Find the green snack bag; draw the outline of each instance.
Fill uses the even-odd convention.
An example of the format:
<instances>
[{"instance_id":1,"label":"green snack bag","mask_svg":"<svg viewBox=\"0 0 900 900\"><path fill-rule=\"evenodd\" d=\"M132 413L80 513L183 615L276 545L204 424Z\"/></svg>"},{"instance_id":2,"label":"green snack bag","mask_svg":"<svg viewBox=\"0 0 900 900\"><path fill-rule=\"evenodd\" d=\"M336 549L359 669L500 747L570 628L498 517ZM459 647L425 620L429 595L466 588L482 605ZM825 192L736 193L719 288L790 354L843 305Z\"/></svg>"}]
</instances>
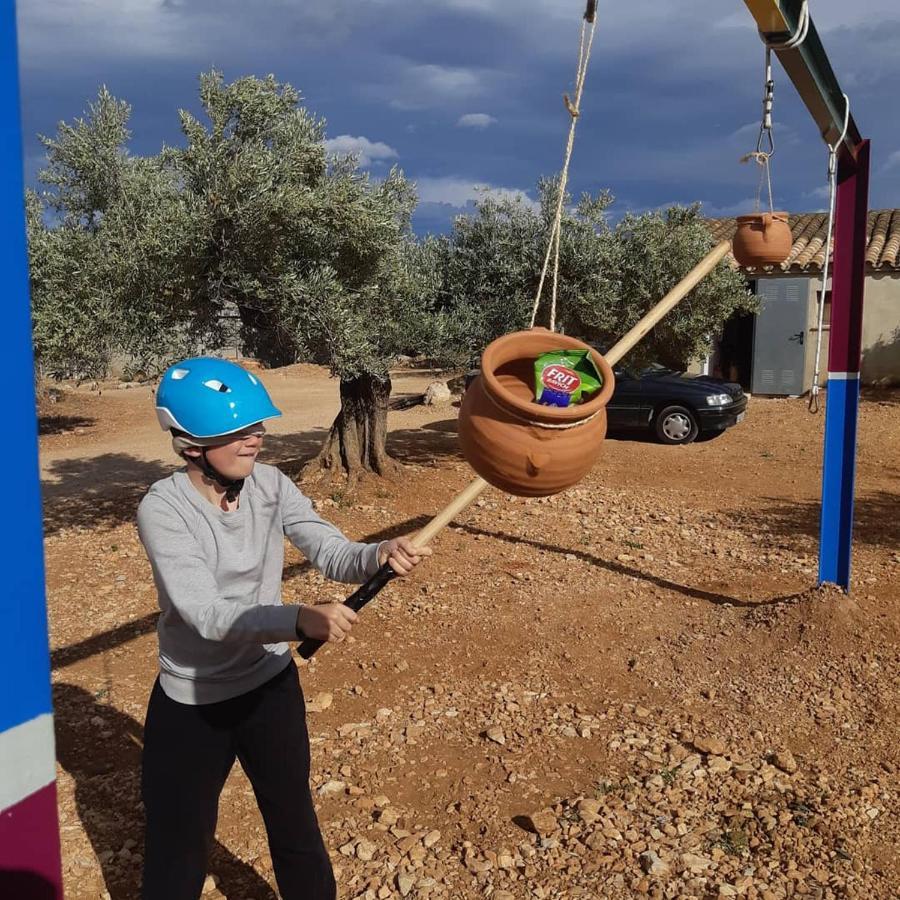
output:
<instances>
[{"instance_id":1,"label":"green snack bag","mask_svg":"<svg viewBox=\"0 0 900 900\"><path fill-rule=\"evenodd\" d=\"M592 359L589 350L560 350L543 354L535 361L535 390L537 402L544 405L566 407L580 403L587 397L599 390L602 385L602 377Z\"/></svg>"}]
</instances>

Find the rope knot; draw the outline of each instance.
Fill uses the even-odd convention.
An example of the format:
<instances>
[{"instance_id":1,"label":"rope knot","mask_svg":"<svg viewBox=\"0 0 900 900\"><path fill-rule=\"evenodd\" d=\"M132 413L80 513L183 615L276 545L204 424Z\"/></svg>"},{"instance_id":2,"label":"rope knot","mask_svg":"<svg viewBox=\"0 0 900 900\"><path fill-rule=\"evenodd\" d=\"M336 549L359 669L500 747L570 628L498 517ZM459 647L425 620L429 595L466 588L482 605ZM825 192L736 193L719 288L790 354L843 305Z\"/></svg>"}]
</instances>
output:
<instances>
[{"instance_id":1,"label":"rope knot","mask_svg":"<svg viewBox=\"0 0 900 900\"><path fill-rule=\"evenodd\" d=\"M569 94L564 94L563 97L564 103L567 110L573 119L577 119L580 115L580 110L573 104L568 95Z\"/></svg>"},{"instance_id":2,"label":"rope knot","mask_svg":"<svg viewBox=\"0 0 900 900\"><path fill-rule=\"evenodd\" d=\"M766 165L772 154L764 151L753 151L740 158L740 163L746 163L752 160L756 162L760 165Z\"/></svg>"}]
</instances>

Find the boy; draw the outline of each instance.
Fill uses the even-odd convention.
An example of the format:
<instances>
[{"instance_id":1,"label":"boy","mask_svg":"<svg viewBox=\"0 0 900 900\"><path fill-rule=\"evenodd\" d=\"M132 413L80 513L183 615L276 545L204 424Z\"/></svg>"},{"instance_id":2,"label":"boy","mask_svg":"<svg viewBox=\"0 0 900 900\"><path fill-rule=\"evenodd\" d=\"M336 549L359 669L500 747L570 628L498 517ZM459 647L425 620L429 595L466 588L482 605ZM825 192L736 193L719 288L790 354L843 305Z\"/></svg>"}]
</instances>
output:
<instances>
[{"instance_id":1,"label":"boy","mask_svg":"<svg viewBox=\"0 0 900 900\"><path fill-rule=\"evenodd\" d=\"M280 595L285 535L327 577L341 582L364 582L386 561L403 576L432 552L403 537L378 544L353 543L315 513L309 500L277 468L256 463L267 420L281 415L258 378L234 363L214 358L191 358L168 368L160 383L155 404L161 426L172 431L174 450L185 459L186 467L153 484L138 508L138 530L151 564L161 610L158 627L160 674L151 693L145 725L142 783L146 819L143 900L195 900L200 896L216 824L219 795L235 759L239 759L253 787L266 827L276 878L283 900L334 900L335 882L314 810L309 787L309 746L302 692L288 642L308 637L341 642L358 616L342 603L283 606Z\"/></svg>"}]
</instances>

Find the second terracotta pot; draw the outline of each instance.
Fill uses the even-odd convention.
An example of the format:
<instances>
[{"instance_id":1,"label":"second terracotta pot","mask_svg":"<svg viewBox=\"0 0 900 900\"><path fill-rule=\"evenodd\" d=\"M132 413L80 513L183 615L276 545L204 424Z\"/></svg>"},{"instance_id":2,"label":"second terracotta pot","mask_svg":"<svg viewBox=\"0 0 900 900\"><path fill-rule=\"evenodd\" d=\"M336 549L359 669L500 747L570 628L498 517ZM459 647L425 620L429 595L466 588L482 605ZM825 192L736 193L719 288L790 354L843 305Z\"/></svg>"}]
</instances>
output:
<instances>
[{"instance_id":1,"label":"second terracotta pot","mask_svg":"<svg viewBox=\"0 0 900 900\"><path fill-rule=\"evenodd\" d=\"M481 374L470 385L462 400L459 419L459 437L462 450L472 468L489 483L506 492L521 496L549 496L572 486L587 474L599 455L606 432L606 404L614 391L614 377L610 366L598 352L581 341L540 328L504 335L490 344L482 355ZM534 362L541 355L556 350L588 350L602 377L602 387L593 397L579 405L563 408L538 405L534 398Z\"/></svg>"},{"instance_id":2,"label":"second terracotta pot","mask_svg":"<svg viewBox=\"0 0 900 900\"><path fill-rule=\"evenodd\" d=\"M740 265L746 267L759 267L779 265L789 257L793 243L787 212L746 214L737 218L737 229L732 244L733 255Z\"/></svg>"}]
</instances>

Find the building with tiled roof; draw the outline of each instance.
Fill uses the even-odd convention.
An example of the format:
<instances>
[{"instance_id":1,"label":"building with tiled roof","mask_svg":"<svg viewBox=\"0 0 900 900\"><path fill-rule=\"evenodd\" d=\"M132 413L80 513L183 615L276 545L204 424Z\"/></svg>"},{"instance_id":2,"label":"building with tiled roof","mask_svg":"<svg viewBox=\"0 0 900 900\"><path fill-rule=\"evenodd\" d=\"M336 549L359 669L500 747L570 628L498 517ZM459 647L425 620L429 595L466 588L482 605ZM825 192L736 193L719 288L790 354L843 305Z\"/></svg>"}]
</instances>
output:
<instances>
[{"instance_id":1,"label":"building with tiled roof","mask_svg":"<svg viewBox=\"0 0 900 900\"><path fill-rule=\"evenodd\" d=\"M758 394L793 395L807 393L813 383L815 346L818 335L817 310L825 252L827 217L825 213L789 214L793 243L789 257L781 266L759 268L741 267L752 289L761 299L760 313L727 322L708 363L713 373L738 382ZM870 210L867 221L866 266L863 321L861 378L863 383L900 384L900 209ZM732 239L738 226L735 218L707 219L707 224L715 240ZM827 370L828 323L830 319L830 288L825 295L825 326L823 330L822 381Z\"/></svg>"}]
</instances>

